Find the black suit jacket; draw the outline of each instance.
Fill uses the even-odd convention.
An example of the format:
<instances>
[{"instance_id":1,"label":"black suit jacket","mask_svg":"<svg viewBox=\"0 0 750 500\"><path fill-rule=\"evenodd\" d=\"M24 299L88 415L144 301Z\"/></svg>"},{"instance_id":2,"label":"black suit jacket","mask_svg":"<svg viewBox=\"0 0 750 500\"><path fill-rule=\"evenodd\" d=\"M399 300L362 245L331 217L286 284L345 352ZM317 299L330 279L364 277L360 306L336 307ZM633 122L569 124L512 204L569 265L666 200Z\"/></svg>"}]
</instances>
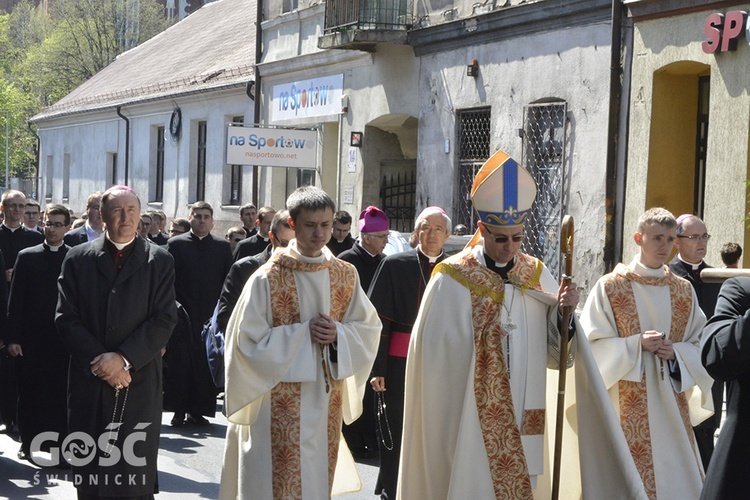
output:
<instances>
[{"instance_id":1,"label":"black suit jacket","mask_svg":"<svg viewBox=\"0 0 750 500\"><path fill-rule=\"evenodd\" d=\"M217 327L218 331L224 333L230 317L242 291L247 281L254 272L267 262L270 257L272 249L270 244L266 250L255 256L242 258L233 264L225 280L221 294L218 303Z\"/></svg>"},{"instance_id":2,"label":"black suit jacket","mask_svg":"<svg viewBox=\"0 0 750 500\"><path fill-rule=\"evenodd\" d=\"M250 257L262 253L270 244L270 240L266 240L256 233L256 234L243 240L237 244L233 255L234 263L245 257Z\"/></svg>"},{"instance_id":3,"label":"black suit jacket","mask_svg":"<svg viewBox=\"0 0 750 500\"><path fill-rule=\"evenodd\" d=\"M367 293L369 289L376 271L381 261L385 258L385 254L382 253L375 256L370 255L361 245L355 244L352 248L341 253L336 257L354 265L359 275L362 289Z\"/></svg>"},{"instance_id":4,"label":"black suit jacket","mask_svg":"<svg viewBox=\"0 0 750 500\"><path fill-rule=\"evenodd\" d=\"M64 243L69 246L72 247L88 242L85 224L66 233L64 237Z\"/></svg>"},{"instance_id":5,"label":"black suit jacket","mask_svg":"<svg viewBox=\"0 0 750 500\"><path fill-rule=\"evenodd\" d=\"M704 329L702 335L702 362L711 376L718 381L725 381L727 386L727 415L708 469L701 499L747 499L747 472L750 465L750 277L728 279L722 287L716 305L715 313Z\"/></svg>"}]
</instances>

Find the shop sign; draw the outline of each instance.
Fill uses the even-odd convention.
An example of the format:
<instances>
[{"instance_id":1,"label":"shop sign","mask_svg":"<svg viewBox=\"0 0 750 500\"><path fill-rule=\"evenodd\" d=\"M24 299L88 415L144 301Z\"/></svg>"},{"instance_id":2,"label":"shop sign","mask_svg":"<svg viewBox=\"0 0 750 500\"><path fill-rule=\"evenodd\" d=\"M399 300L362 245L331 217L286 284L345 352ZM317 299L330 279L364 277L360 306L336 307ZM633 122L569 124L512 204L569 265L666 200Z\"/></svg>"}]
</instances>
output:
<instances>
[{"instance_id":1,"label":"shop sign","mask_svg":"<svg viewBox=\"0 0 750 500\"><path fill-rule=\"evenodd\" d=\"M227 129L226 156L226 163L232 165L251 165L277 167L292 167L309 169L317 167L317 131L311 130L251 127L229 125Z\"/></svg>"},{"instance_id":2,"label":"shop sign","mask_svg":"<svg viewBox=\"0 0 750 500\"><path fill-rule=\"evenodd\" d=\"M273 88L272 115L273 122L303 118L318 117L335 114L340 114L342 110L343 74L324 77L275 85Z\"/></svg>"},{"instance_id":3,"label":"shop sign","mask_svg":"<svg viewBox=\"0 0 750 500\"><path fill-rule=\"evenodd\" d=\"M712 13L706 19L704 26L704 31L708 40L702 43L702 48L704 53L711 54L719 52L724 52L736 50L738 40L743 36L750 42L750 37L747 32L750 28L747 24L747 11L728 11L725 15L718 13Z\"/></svg>"}]
</instances>

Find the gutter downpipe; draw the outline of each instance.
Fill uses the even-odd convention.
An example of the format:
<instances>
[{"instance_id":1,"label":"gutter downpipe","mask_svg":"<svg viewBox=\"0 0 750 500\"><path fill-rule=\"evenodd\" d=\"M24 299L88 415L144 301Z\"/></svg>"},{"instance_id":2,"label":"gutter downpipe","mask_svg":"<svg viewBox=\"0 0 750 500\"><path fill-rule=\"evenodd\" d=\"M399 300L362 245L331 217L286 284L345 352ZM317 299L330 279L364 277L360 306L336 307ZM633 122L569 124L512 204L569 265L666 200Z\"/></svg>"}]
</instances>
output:
<instances>
[{"instance_id":1,"label":"gutter downpipe","mask_svg":"<svg viewBox=\"0 0 750 500\"><path fill-rule=\"evenodd\" d=\"M27 126L30 132L34 135L36 139L35 156L35 165L36 171L34 191L36 192L37 196L37 201L39 200L40 196L39 184L40 180L40 157L41 139L33 127L33 123L27 121Z\"/></svg>"},{"instance_id":2,"label":"gutter downpipe","mask_svg":"<svg viewBox=\"0 0 750 500\"><path fill-rule=\"evenodd\" d=\"M256 41L254 77L255 79L255 90L253 102L254 107L253 120L255 126L260 125L260 110L261 78L258 66L262 58L262 32L261 25L263 18L263 4L262 0L256 0L256 31L255 35ZM252 203L259 207L260 186L259 185L259 173L257 164L252 166L252 180L253 186Z\"/></svg>"},{"instance_id":3,"label":"gutter downpipe","mask_svg":"<svg viewBox=\"0 0 750 500\"><path fill-rule=\"evenodd\" d=\"M128 117L122 114L121 111L122 106L117 106L116 111L118 116L122 118L125 122L126 129L125 132L125 151L124 174L124 185L128 185L129 169L129 156L130 134L130 125Z\"/></svg>"},{"instance_id":4,"label":"gutter downpipe","mask_svg":"<svg viewBox=\"0 0 750 500\"><path fill-rule=\"evenodd\" d=\"M622 38L622 7L621 0L612 0L611 29L611 52L609 98L609 111L607 141L605 197L605 213L604 272L607 273L611 271L619 260L618 255L622 253L622 249L616 249L617 241L617 222L616 211L618 165L617 166L619 131L619 110L622 91L622 75L621 60Z\"/></svg>"}]
</instances>

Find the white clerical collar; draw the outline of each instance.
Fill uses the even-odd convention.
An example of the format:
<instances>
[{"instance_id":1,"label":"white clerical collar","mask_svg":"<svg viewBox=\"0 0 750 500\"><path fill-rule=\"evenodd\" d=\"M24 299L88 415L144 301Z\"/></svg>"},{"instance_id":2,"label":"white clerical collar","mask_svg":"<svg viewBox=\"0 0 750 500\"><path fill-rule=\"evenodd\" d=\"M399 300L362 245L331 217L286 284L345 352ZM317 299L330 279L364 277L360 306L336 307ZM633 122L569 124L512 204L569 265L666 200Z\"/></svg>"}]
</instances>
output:
<instances>
[{"instance_id":1,"label":"white clerical collar","mask_svg":"<svg viewBox=\"0 0 750 500\"><path fill-rule=\"evenodd\" d=\"M51 245L45 240L45 245L49 251L50 250L52 252L56 252L60 250L63 246L64 243L62 241L59 245L55 246Z\"/></svg>"},{"instance_id":2,"label":"white clerical collar","mask_svg":"<svg viewBox=\"0 0 750 500\"><path fill-rule=\"evenodd\" d=\"M303 255L298 251L297 247L297 243L296 239L292 239L287 247L287 248L291 256L302 262L313 264L320 264L326 260L326 249L325 245L321 251L321 255L317 257L308 257Z\"/></svg>"},{"instance_id":3,"label":"white clerical collar","mask_svg":"<svg viewBox=\"0 0 750 500\"><path fill-rule=\"evenodd\" d=\"M14 228L9 227L3 220L3 226L12 232L14 232L20 229L24 225L20 224L18 226Z\"/></svg>"},{"instance_id":4,"label":"white clerical collar","mask_svg":"<svg viewBox=\"0 0 750 500\"><path fill-rule=\"evenodd\" d=\"M678 259L684 264L691 267L693 271L697 271L703 262L703 260L700 262L696 264L691 263L685 260L678 253Z\"/></svg>"},{"instance_id":5,"label":"white clerical collar","mask_svg":"<svg viewBox=\"0 0 750 500\"><path fill-rule=\"evenodd\" d=\"M105 232L105 236L107 240L111 242L117 249L117 250L121 250L130 244L135 240L135 237L129 241L125 243L119 243L112 241L108 234L108 233Z\"/></svg>"},{"instance_id":6,"label":"white clerical collar","mask_svg":"<svg viewBox=\"0 0 750 500\"><path fill-rule=\"evenodd\" d=\"M205 236L200 236L193 232L191 228L190 233L196 237L200 240L201 240L208 236L208 234L204 235Z\"/></svg>"},{"instance_id":7,"label":"white clerical collar","mask_svg":"<svg viewBox=\"0 0 750 500\"><path fill-rule=\"evenodd\" d=\"M421 244L417 244L417 250L426 258L427 258L430 264L434 264L436 263L438 258L440 258L443 254L442 249L440 255L436 256L430 256L423 252L421 248Z\"/></svg>"},{"instance_id":8,"label":"white clerical collar","mask_svg":"<svg viewBox=\"0 0 750 500\"><path fill-rule=\"evenodd\" d=\"M366 253L372 257L374 257L377 255L368 251L364 246L359 243L358 242L358 246Z\"/></svg>"},{"instance_id":9,"label":"white clerical collar","mask_svg":"<svg viewBox=\"0 0 750 500\"><path fill-rule=\"evenodd\" d=\"M665 272L664 265L656 269L653 269L643 264L640 259L640 255L637 255L631 263L631 267L633 271L642 276L647 277L651 277L660 278L665 276Z\"/></svg>"}]
</instances>

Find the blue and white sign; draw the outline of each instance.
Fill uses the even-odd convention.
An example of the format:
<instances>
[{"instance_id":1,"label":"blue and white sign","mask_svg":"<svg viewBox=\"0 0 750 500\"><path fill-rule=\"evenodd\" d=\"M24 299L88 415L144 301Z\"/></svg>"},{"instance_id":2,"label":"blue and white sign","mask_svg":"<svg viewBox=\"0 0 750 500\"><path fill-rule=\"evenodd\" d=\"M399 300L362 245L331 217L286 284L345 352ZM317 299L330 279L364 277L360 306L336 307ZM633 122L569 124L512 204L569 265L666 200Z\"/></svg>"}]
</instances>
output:
<instances>
[{"instance_id":1,"label":"blue and white sign","mask_svg":"<svg viewBox=\"0 0 750 500\"><path fill-rule=\"evenodd\" d=\"M276 167L290 167L310 169L317 169L317 130L280 129L238 126L228 126L227 131L226 154L226 163L232 165L252 165Z\"/></svg>"},{"instance_id":2,"label":"blue and white sign","mask_svg":"<svg viewBox=\"0 0 750 500\"><path fill-rule=\"evenodd\" d=\"M329 76L277 85L273 86L273 99L271 113L272 122L288 121L301 118L318 117L337 114L341 114L341 98L343 94L343 74Z\"/></svg>"}]
</instances>

